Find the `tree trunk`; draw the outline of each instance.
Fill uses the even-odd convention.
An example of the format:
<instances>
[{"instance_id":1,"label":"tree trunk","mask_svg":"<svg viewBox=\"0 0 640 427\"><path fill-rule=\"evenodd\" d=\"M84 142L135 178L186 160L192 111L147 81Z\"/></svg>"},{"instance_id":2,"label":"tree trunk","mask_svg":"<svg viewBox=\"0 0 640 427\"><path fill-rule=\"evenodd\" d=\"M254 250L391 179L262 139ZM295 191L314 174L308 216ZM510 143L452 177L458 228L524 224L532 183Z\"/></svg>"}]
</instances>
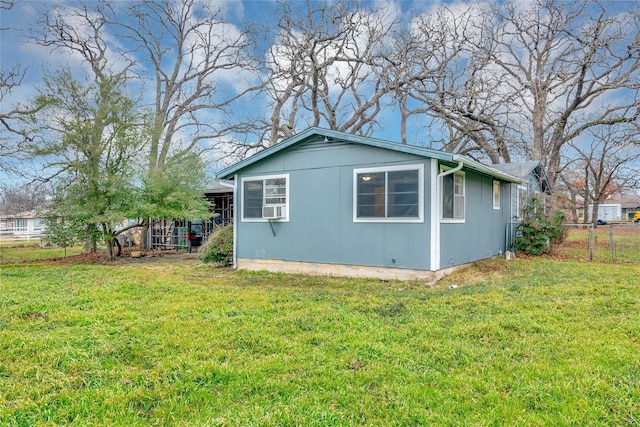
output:
<instances>
[{"instance_id":1,"label":"tree trunk","mask_svg":"<svg viewBox=\"0 0 640 427\"><path fill-rule=\"evenodd\" d=\"M115 252L114 258L122 255L122 248L120 243L117 237L113 239L112 239L115 246L116 251Z\"/></svg>"},{"instance_id":2,"label":"tree trunk","mask_svg":"<svg viewBox=\"0 0 640 427\"><path fill-rule=\"evenodd\" d=\"M106 239L106 243L107 255L109 261L111 261L115 260L114 247L114 239L110 237L111 238Z\"/></svg>"},{"instance_id":3,"label":"tree trunk","mask_svg":"<svg viewBox=\"0 0 640 427\"><path fill-rule=\"evenodd\" d=\"M85 227L87 227L89 237L86 238L84 252L87 253L95 253L97 250L97 243L95 238L95 234L96 228L95 224L89 224Z\"/></svg>"},{"instance_id":4,"label":"tree trunk","mask_svg":"<svg viewBox=\"0 0 640 427\"><path fill-rule=\"evenodd\" d=\"M599 203L596 199L593 204L591 218L591 222L594 227L597 227L598 223L598 213Z\"/></svg>"}]
</instances>

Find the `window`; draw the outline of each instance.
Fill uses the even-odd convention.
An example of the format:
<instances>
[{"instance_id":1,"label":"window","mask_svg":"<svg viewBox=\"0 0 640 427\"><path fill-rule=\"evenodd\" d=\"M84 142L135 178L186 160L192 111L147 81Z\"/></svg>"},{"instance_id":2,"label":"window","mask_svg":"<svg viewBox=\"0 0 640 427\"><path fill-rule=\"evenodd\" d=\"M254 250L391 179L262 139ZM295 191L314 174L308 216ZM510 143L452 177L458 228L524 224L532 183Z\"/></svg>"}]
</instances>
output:
<instances>
[{"instance_id":1,"label":"window","mask_svg":"<svg viewBox=\"0 0 640 427\"><path fill-rule=\"evenodd\" d=\"M288 192L289 175L278 175L276 176L252 177L242 179L242 193L243 201L242 220L263 220L263 207L281 207L277 211L282 213L283 219L288 219Z\"/></svg>"},{"instance_id":2,"label":"window","mask_svg":"<svg viewBox=\"0 0 640 427\"><path fill-rule=\"evenodd\" d=\"M523 209L526 205L528 197L528 192L527 187L522 186L518 186L517 191L517 217L515 217L519 220L523 219L523 215L522 213Z\"/></svg>"},{"instance_id":3,"label":"window","mask_svg":"<svg viewBox=\"0 0 640 427\"><path fill-rule=\"evenodd\" d=\"M359 169L354 169L354 221L386 221L421 222L423 218L423 165L414 165L412 166L402 166Z\"/></svg>"},{"instance_id":4,"label":"window","mask_svg":"<svg viewBox=\"0 0 640 427\"><path fill-rule=\"evenodd\" d=\"M500 192L501 186L499 181L493 181L493 209L496 210L500 209Z\"/></svg>"},{"instance_id":5,"label":"window","mask_svg":"<svg viewBox=\"0 0 640 427\"><path fill-rule=\"evenodd\" d=\"M26 232L28 231L27 224L27 219L25 218L14 218L13 221L13 230L16 232Z\"/></svg>"},{"instance_id":6,"label":"window","mask_svg":"<svg viewBox=\"0 0 640 427\"><path fill-rule=\"evenodd\" d=\"M442 219L445 220L458 221L462 222L465 218L465 177L464 172L456 172L456 173L443 176L442 179Z\"/></svg>"},{"instance_id":7,"label":"window","mask_svg":"<svg viewBox=\"0 0 640 427\"><path fill-rule=\"evenodd\" d=\"M46 230L46 227L45 222L43 218L35 218L34 221L34 231L41 231Z\"/></svg>"}]
</instances>

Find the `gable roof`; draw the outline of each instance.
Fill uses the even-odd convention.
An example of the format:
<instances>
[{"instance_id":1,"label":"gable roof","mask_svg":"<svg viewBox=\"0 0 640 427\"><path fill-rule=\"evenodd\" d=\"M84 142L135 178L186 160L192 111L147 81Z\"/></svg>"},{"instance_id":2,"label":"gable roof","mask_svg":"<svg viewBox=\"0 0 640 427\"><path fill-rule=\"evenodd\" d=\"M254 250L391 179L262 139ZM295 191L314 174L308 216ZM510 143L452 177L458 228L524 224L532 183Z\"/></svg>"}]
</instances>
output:
<instances>
[{"instance_id":1,"label":"gable roof","mask_svg":"<svg viewBox=\"0 0 640 427\"><path fill-rule=\"evenodd\" d=\"M605 203L621 204L621 207L625 209L636 209L640 208L640 195L636 194L626 194L616 193L611 196L607 199Z\"/></svg>"},{"instance_id":2,"label":"gable roof","mask_svg":"<svg viewBox=\"0 0 640 427\"><path fill-rule=\"evenodd\" d=\"M536 167L541 164L537 161L526 161L524 162L515 163L497 164L491 166L498 170L500 170L511 175L516 176L522 178L532 172Z\"/></svg>"},{"instance_id":3,"label":"gable roof","mask_svg":"<svg viewBox=\"0 0 640 427\"><path fill-rule=\"evenodd\" d=\"M493 168L513 176L526 180L527 175L532 174L538 178L542 185L542 190L550 194L551 192L551 187L547 177L539 161L524 161L526 162L521 162L491 165Z\"/></svg>"},{"instance_id":4,"label":"gable roof","mask_svg":"<svg viewBox=\"0 0 640 427\"><path fill-rule=\"evenodd\" d=\"M508 173L480 163L467 157L447 152L417 146L402 144L374 138L361 136L317 127L311 127L258 153L224 169L217 174L217 178L230 179L239 171L268 157L298 145L322 139L328 142L335 141L347 142L395 151L427 158L432 158L453 163L464 163L464 167L510 182L521 183L522 179Z\"/></svg>"}]
</instances>

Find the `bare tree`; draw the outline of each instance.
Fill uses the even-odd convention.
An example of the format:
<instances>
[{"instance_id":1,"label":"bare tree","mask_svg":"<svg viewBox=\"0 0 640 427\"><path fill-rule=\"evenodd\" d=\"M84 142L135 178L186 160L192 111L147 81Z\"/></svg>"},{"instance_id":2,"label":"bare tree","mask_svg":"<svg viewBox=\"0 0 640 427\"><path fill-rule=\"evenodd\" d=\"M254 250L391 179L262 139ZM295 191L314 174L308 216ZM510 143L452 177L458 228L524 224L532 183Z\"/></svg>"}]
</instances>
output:
<instances>
[{"instance_id":1,"label":"bare tree","mask_svg":"<svg viewBox=\"0 0 640 427\"><path fill-rule=\"evenodd\" d=\"M585 214L590 204L592 205L591 220L593 224L597 224L598 218L598 206L614 193L626 189L637 190L640 182L640 139L636 128L631 126L614 128L610 126L589 127L580 140L574 140L568 143L572 152L575 153L575 158L568 168L574 171L579 170L583 172L580 181L583 185L577 189L583 201Z\"/></svg>"},{"instance_id":2,"label":"bare tree","mask_svg":"<svg viewBox=\"0 0 640 427\"><path fill-rule=\"evenodd\" d=\"M34 27L36 43L56 49L63 49L78 56L97 77L109 70L115 77L118 73L127 72L130 91L138 80L143 103L148 105L150 124L148 155L150 169L161 167L172 156L178 157L198 148L199 141L223 136L237 129L226 121L215 116L224 116L233 103L256 88L242 78L251 79L256 65L248 50L250 40L247 33L223 21L222 12L213 6L197 0L161 1L137 1L115 7L108 1L81 3L76 7L51 7L48 13Z\"/></svg>"},{"instance_id":3,"label":"bare tree","mask_svg":"<svg viewBox=\"0 0 640 427\"><path fill-rule=\"evenodd\" d=\"M47 202L48 192L40 186L27 184L15 185L2 184L0 187L0 211L4 214L14 214L22 212L41 209L45 208Z\"/></svg>"},{"instance_id":4,"label":"bare tree","mask_svg":"<svg viewBox=\"0 0 640 427\"><path fill-rule=\"evenodd\" d=\"M437 126L440 139L431 143L439 143L441 149L481 158L488 158L492 163L509 162L511 158L509 144L517 130L512 124L510 110L504 106L513 95L508 94L498 95L498 88L501 82L500 77L486 70L490 68L486 56L474 46L487 38L487 27L492 15L485 5L474 5L465 9L443 6L414 18L406 41L407 51L405 60L400 62L409 70L399 99L404 120L413 115L427 115L434 118L429 126Z\"/></svg>"},{"instance_id":5,"label":"bare tree","mask_svg":"<svg viewBox=\"0 0 640 427\"><path fill-rule=\"evenodd\" d=\"M387 59L391 40L390 34L396 29L397 21L392 10L368 10L360 7L355 1L347 2L297 2L281 1L278 8L279 20L274 44L268 52L266 84L268 96L271 102L271 113L266 128L266 145L273 145L281 138L289 136L301 127L322 126L346 132L368 135L376 128L376 119L391 88L388 81L380 80L383 68L391 66Z\"/></svg>"},{"instance_id":6,"label":"bare tree","mask_svg":"<svg viewBox=\"0 0 640 427\"><path fill-rule=\"evenodd\" d=\"M149 103L147 140L139 142L138 151L144 153L147 161L139 166L144 172L139 175L146 186L144 205L165 207L174 190L157 192L158 187L173 181L167 174L173 174L178 169L191 171L192 175L200 177L204 165L191 155L201 153L200 140L224 134L216 125L220 123L204 115L221 111L250 90L247 86L239 88L221 84L225 77L218 74L230 73L236 84L239 71L246 70L252 65L245 65L244 48L248 45L245 36L221 21L217 11L196 0L184 0L179 2L133 2L124 8L114 7L108 2L80 4L76 7L52 7L39 23L34 41L41 45L71 53L83 65L88 67L91 80L101 87L110 80L121 82L129 93L137 86L144 93L138 105ZM150 97L144 97L145 89L150 85L154 88ZM146 225L147 215L140 215L139 225ZM122 19L125 12L129 19Z\"/></svg>"},{"instance_id":7,"label":"bare tree","mask_svg":"<svg viewBox=\"0 0 640 427\"><path fill-rule=\"evenodd\" d=\"M27 107L19 105L11 104L10 99L15 90L22 84L28 70L27 68L18 63L7 69L0 69L0 110L0 127L1 131L0 138L0 170L16 173L20 173L20 168L13 164L20 160L19 155L22 151L22 146L32 138L23 120L33 111ZM16 0L0 0L0 10L10 10L16 5ZM9 31L11 28L0 27L0 32Z\"/></svg>"},{"instance_id":8,"label":"bare tree","mask_svg":"<svg viewBox=\"0 0 640 427\"><path fill-rule=\"evenodd\" d=\"M32 111L26 107L18 105L14 105L5 110L0 110L0 128L2 132L0 136L0 170L8 171L10 170L15 171L14 162L17 161L23 145L32 138L23 120ZM0 105L6 106L10 103L8 101L13 91L20 86L26 74L27 69L17 64L9 70L0 70Z\"/></svg>"},{"instance_id":9,"label":"bare tree","mask_svg":"<svg viewBox=\"0 0 640 427\"><path fill-rule=\"evenodd\" d=\"M222 11L211 4L195 0L131 2L126 12L134 21L119 19L115 15L111 19L118 28L117 33L135 47L128 53L139 62L138 72L146 86L152 87L150 100L151 128L149 155L149 168L161 167L170 156L179 156L198 148L199 141L221 138L242 129L244 124L230 123L224 119L234 102L257 89L255 82L256 63L250 52L251 39L247 30L239 29L223 20Z\"/></svg>"},{"instance_id":10,"label":"bare tree","mask_svg":"<svg viewBox=\"0 0 640 427\"><path fill-rule=\"evenodd\" d=\"M444 131L442 147L447 150L486 157L492 162L508 162L513 157L525 157L541 161L546 168L553 185L562 168L561 157L563 148L591 127L605 125L609 126L638 121L640 114L640 15L637 3L623 14L608 10L613 4L590 1L568 2L553 0L537 0L530 2L509 1L490 5L471 4L465 11L458 6L446 5L415 19L413 37L425 40L424 49L415 51L418 62L423 56L429 61L423 67L439 65L440 73L434 73L431 79L411 85L407 106L416 114L427 114L435 118ZM429 56L426 49L431 49L436 55Z\"/></svg>"},{"instance_id":11,"label":"bare tree","mask_svg":"<svg viewBox=\"0 0 640 427\"><path fill-rule=\"evenodd\" d=\"M531 123L532 139L529 146L528 158L540 161L546 166L551 183L555 182L562 168L561 157L563 147L590 128L604 125L608 126L637 121L640 115L640 52L639 11L638 6L621 14L606 11L608 4L590 1L564 2L553 0L536 0L529 5L517 2L507 2L496 10L497 22L492 35L491 48L485 51L492 64L508 77L501 86L505 92L515 95L515 102L509 107L521 111Z\"/></svg>"}]
</instances>

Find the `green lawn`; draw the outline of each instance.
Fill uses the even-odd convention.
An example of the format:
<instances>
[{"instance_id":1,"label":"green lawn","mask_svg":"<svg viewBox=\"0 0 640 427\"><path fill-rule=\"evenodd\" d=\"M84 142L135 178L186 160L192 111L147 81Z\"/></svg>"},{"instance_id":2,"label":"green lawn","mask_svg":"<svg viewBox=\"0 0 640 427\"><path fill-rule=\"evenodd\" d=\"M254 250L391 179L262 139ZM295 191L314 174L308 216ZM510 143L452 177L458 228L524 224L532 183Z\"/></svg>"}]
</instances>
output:
<instances>
[{"instance_id":1,"label":"green lawn","mask_svg":"<svg viewBox=\"0 0 640 427\"><path fill-rule=\"evenodd\" d=\"M39 248L39 242L34 241L24 242L1 242L0 247L0 264L16 263L21 262L28 262L75 255L79 254L83 252L83 248L78 246L65 249L61 247L53 247Z\"/></svg>"},{"instance_id":2,"label":"green lawn","mask_svg":"<svg viewBox=\"0 0 640 427\"><path fill-rule=\"evenodd\" d=\"M522 425L637 425L640 421L640 266L519 259L511 262L491 261L449 277L433 288L424 284L227 271L201 265L196 260L82 265L23 264L0 266L0 425L32 426L39 425L323 426Z\"/></svg>"},{"instance_id":3,"label":"green lawn","mask_svg":"<svg viewBox=\"0 0 640 427\"><path fill-rule=\"evenodd\" d=\"M610 226L606 225L597 227L594 232L593 261L600 262L635 263L640 265L640 225L635 224L633 225L616 225ZM561 244L554 247L554 255L560 257L577 260L589 261L589 228L573 228L569 227L566 240Z\"/></svg>"}]
</instances>

